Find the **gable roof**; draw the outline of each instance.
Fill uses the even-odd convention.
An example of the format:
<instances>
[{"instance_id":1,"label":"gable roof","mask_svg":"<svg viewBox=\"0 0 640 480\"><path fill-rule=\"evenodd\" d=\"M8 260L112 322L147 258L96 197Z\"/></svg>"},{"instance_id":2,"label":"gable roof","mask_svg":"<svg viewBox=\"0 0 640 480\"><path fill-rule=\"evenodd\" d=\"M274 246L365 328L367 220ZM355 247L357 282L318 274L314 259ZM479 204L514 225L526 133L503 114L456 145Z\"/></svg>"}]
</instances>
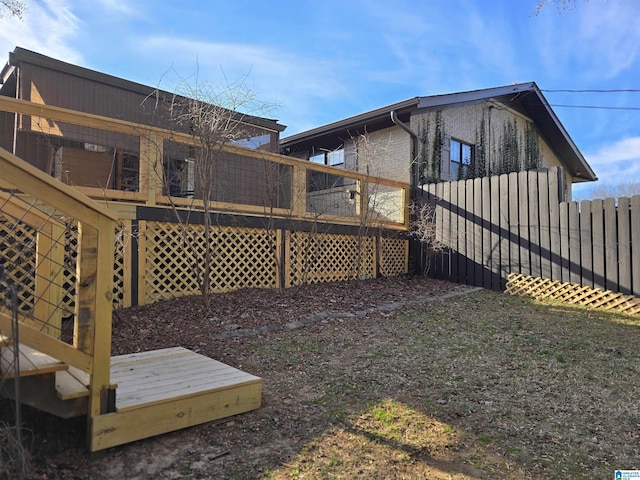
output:
<instances>
[{"instance_id":1,"label":"gable roof","mask_svg":"<svg viewBox=\"0 0 640 480\"><path fill-rule=\"evenodd\" d=\"M524 113L533 120L541 133L545 137L576 181L597 181L596 175L561 123L535 82L529 82L485 89L430 96L416 97L331 123L281 139L281 146L285 148L299 148L311 143L342 135L363 133L393 126L390 114L394 110L402 121L406 121L416 109L435 109L451 106L461 106L465 104L473 104L492 99L511 104L517 101Z\"/></svg>"}]
</instances>

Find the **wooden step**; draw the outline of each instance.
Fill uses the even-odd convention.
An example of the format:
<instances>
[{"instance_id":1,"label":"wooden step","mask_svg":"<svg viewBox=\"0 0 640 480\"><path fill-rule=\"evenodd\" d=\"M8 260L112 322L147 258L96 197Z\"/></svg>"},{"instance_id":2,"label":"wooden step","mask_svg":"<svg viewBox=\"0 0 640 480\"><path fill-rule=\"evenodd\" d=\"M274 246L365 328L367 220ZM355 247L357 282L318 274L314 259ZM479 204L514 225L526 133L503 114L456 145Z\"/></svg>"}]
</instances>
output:
<instances>
[{"instance_id":1,"label":"wooden step","mask_svg":"<svg viewBox=\"0 0 640 480\"><path fill-rule=\"evenodd\" d=\"M85 397L89 395L90 377L87 373L69 365L68 370L57 371L55 377L55 386L58 398L62 400L69 400L77 398Z\"/></svg>"},{"instance_id":2,"label":"wooden step","mask_svg":"<svg viewBox=\"0 0 640 480\"><path fill-rule=\"evenodd\" d=\"M212 359L180 347L165 349L111 357L111 381L118 383L115 412L93 417L90 423L90 450L95 451L246 412L261 407L262 379Z\"/></svg>"},{"instance_id":3,"label":"wooden step","mask_svg":"<svg viewBox=\"0 0 640 480\"><path fill-rule=\"evenodd\" d=\"M67 370L68 366L64 363L52 357L25 345L20 345L19 348L20 377L38 375L54 372ZM0 374L4 379L14 378L15 374L14 361L14 351L13 347L3 347L0 352Z\"/></svg>"}]
</instances>

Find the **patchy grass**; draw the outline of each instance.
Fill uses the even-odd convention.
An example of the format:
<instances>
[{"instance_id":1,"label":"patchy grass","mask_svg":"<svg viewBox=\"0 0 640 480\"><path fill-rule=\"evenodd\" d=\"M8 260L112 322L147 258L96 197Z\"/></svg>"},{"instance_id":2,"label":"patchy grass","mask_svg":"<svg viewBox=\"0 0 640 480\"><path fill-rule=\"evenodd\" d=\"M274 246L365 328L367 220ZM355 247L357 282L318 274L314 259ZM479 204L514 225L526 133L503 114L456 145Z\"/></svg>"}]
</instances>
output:
<instances>
[{"instance_id":1,"label":"patchy grass","mask_svg":"<svg viewBox=\"0 0 640 480\"><path fill-rule=\"evenodd\" d=\"M610 478L616 468L639 468L637 452L640 430L640 320L628 316L548 304L484 291L377 321L355 321L322 330L309 331L264 342L258 348L258 357L267 352L266 361L278 363L271 355L298 347L303 336L312 345L323 347L295 368L307 376L307 382L295 375L304 385L313 386L317 396L313 402L323 410L328 429L309 441L295 457L278 469L269 471L269 478Z\"/></svg>"},{"instance_id":2,"label":"patchy grass","mask_svg":"<svg viewBox=\"0 0 640 480\"><path fill-rule=\"evenodd\" d=\"M330 315L308 327L225 341L207 340L207 354L263 378L263 407L253 412L101 452L91 457L82 450L83 422L58 421L28 413L30 424L39 426L36 478L83 478L350 479L354 478L389 479L567 479L612 478L615 469L640 469L640 319L624 315L542 303L488 291L479 292L390 311L382 309L362 315ZM171 334L157 335L157 347L170 346ZM291 318L300 318L293 301L286 311ZM391 296L394 286L390 283L379 290ZM351 291L339 285L336 291L346 298ZM206 336L206 322L197 330ZM317 295L309 288L310 302ZM302 291L295 299L305 302ZM176 313L171 317L189 319Z\"/></svg>"}]
</instances>

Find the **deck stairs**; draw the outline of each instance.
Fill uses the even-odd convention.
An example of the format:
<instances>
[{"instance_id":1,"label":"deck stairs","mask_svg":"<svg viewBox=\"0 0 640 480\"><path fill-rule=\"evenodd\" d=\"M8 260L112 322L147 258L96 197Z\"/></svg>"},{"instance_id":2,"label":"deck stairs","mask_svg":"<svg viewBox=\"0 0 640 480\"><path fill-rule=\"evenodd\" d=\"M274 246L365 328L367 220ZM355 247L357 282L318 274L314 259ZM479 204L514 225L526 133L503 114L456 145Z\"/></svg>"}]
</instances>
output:
<instances>
[{"instance_id":1,"label":"deck stairs","mask_svg":"<svg viewBox=\"0 0 640 480\"><path fill-rule=\"evenodd\" d=\"M261 379L220 362L181 347L163 349L111 357L111 382L117 386L113 411L93 418L95 435L90 446L91 451L95 451L256 409L261 406ZM89 374L25 345L18 347L20 370L20 399L22 403L63 418L70 418L87 414L90 380ZM2 395L13 398L15 377L14 347L8 338L4 337L0 339L0 386Z\"/></svg>"}]
</instances>

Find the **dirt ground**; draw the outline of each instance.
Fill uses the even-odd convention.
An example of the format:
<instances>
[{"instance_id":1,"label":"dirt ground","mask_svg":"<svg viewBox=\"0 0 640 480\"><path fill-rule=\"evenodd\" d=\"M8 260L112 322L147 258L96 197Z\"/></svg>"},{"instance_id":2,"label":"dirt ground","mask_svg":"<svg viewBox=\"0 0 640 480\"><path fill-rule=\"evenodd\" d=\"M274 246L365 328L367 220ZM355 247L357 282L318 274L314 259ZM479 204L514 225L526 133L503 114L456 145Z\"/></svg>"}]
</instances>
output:
<instances>
[{"instance_id":1,"label":"dirt ground","mask_svg":"<svg viewBox=\"0 0 640 480\"><path fill-rule=\"evenodd\" d=\"M116 479L391 478L477 479L484 478L600 478L618 468L634 468L640 429L638 340L635 320L608 317L560 306L540 306L531 301L425 278L396 278L310 286L284 291L248 290L214 296L208 313L197 298L186 298L120 311L114 318L113 355L181 345L263 378L263 405L260 410L92 454L85 452L85 419L62 420L25 408L22 420L30 431L31 479ZM599 330L598 340L581 329ZM4 420L11 405L1 402ZM606 371L593 367L614 361ZM628 341L620 346L621 335Z\"/></svg>"}]
</instances>

